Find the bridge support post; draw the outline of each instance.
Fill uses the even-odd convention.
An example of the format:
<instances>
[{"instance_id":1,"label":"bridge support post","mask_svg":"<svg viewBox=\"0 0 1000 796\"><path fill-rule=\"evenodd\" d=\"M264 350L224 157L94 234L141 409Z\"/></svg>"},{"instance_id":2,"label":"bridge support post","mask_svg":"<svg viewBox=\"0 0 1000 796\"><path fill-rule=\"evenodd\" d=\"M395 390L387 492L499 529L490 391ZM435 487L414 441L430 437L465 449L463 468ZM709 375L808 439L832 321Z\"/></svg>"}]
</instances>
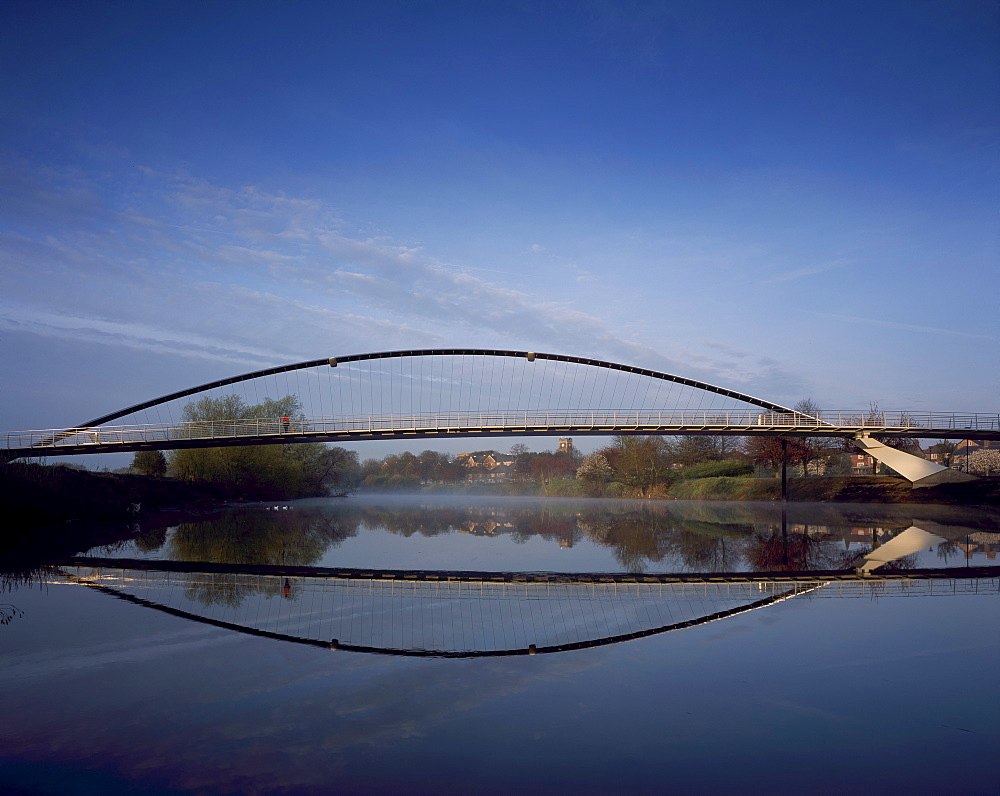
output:
<instances>
[{"instance_id":1,"label":"bridge support post","mask_svg":"<svg viewBox=\"0 0 1000 796\"><path fill-rule=\"evenodd\" d=\"M787 502L787 439L783 437L780 439L781 449L781 498L782 502Z\"/></svg>"},{"instance_id":2,"label":"bridge support post","mask_svg":"<svg viewBox=\"0 0 1000 796\"><path fill-rule=\"evenodd\" d=\"M891 447L880 442L867 435L861 434L850 441L865 453L890 467L912 483L913 488L932 486L943 483L953 483L977 480L975 476L946 467Z\"/></svg>"}]
</instances>

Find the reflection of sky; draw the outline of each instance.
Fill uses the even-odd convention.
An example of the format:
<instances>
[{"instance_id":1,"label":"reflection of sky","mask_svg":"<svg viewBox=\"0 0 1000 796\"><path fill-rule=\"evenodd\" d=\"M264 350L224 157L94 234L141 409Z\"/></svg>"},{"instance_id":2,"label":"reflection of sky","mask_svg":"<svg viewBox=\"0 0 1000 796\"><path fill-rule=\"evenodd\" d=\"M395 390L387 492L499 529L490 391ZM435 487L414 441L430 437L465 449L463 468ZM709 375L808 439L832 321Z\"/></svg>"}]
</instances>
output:
<instances>
[{"instance_id":1,"label":"reflection of sky","mask_svg":"<svg viewBox=\"0 0 1000 796\"><path fill-rule=\"evenodd\" d=\"M24 617L1 629L0 711L6 716L0 784L23 786L40 776L57 785L95 781L112 788L239 790L316 789L511 792L527 781L539 790L585 790L718 792L722 790L825 791L989 792L1000 771L994 751L1000 736L1000 698L993 684L1000 654L995 597L898 597L873 600L795 600L704 627L598 650L515 659L466 661L396 659L310 649L201 627L77 587L18 590L5 597L24 611Z\"/></svg>"}]
</instances>

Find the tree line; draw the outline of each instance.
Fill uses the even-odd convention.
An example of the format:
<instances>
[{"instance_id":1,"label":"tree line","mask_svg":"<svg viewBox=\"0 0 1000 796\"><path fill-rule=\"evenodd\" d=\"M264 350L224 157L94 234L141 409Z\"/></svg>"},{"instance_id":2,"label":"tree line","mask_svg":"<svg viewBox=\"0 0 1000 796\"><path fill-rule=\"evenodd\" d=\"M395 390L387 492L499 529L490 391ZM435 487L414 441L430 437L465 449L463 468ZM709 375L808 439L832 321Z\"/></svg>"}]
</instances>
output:
<instances>
[{"instance_id":1,"label":"tree line","mask_svg":"<svg viewBox=\"0 0 1000 796\"><path fill-rule=\"evenodd\" d=\"M850 443L833 437L744 437L692 435L675 437L620 435L609 445L585 457L575 450L533 452L520 442L505 453L490 449L456 456L428 449L418 454L406 452L360 461L355 452L321 443L303 443L172 450L166 454L152 450L135 454L131 469L135 472L224 485L243 496L263 499L345 494L359 488L375 491L417 490L433 485L452 487L478 480L499 485L504 491L550 495L662 497L677 480L718 476L745 476L769 470L774 474L785 460L795 474L851 474ZM294 394L250 405L238 396L206 397L186 405L181 413L187 423L273 418L286 425L303 419L299 400ZM795 405L797 412L813 416L820 410L808 399ZM916 441L889 438L886 443L913 450ZM871 416L877 416L877 406L872 405Z\"/></svg>"}]
</instances>

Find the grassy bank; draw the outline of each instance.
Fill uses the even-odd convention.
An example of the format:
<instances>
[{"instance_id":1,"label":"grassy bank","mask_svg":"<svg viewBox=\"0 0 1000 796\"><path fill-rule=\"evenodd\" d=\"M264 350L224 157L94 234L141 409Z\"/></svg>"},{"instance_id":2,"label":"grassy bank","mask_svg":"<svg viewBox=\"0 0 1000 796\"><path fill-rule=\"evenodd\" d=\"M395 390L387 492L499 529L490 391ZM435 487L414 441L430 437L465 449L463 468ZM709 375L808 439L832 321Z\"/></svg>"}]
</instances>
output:
<instances>
[{"instance_id":1,"label":"grassy bank","mask_svg":"<svg viewBox=\"0 0 1000 796\"><path fill-rule=\"evenodd\" d=\"M913 489L907 480L887 476L867 476L863 477L817 477L788 479L788 499L797 502L908 503L958 505L1000 505L1000 479L984 479L972 482L942 485ZM780 500L780 479L771 478L718 477L681 481L670 487L667 494L671 498L689 500L728 500L769 501Z\"/></svg>"}]
</instances>

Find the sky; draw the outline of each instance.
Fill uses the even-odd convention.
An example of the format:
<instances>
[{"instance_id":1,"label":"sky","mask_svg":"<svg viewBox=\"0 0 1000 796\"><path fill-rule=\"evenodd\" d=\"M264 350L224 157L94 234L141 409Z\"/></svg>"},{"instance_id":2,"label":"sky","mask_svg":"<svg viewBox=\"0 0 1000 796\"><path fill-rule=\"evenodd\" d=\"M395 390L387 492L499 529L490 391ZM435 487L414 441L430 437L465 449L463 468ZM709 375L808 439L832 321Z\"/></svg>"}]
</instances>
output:
<instances>
[{"instance_id":1,"label":"sky","mask_svg":"<svg viewBox=\"0 0 1000 796\"><path fill-rule=\"evenodd\" d=\"M533 350L613 360L695 378L787 405L808 397L823 409L1000 412L998 149L1000 142L1000 6L990 0L757 0L518 2L13 2L6 3L0 42L0 365L5 430L61 428L175 390L255 369L321 357L405 348L478 347Z\"/></svg>"}]
</instances>

